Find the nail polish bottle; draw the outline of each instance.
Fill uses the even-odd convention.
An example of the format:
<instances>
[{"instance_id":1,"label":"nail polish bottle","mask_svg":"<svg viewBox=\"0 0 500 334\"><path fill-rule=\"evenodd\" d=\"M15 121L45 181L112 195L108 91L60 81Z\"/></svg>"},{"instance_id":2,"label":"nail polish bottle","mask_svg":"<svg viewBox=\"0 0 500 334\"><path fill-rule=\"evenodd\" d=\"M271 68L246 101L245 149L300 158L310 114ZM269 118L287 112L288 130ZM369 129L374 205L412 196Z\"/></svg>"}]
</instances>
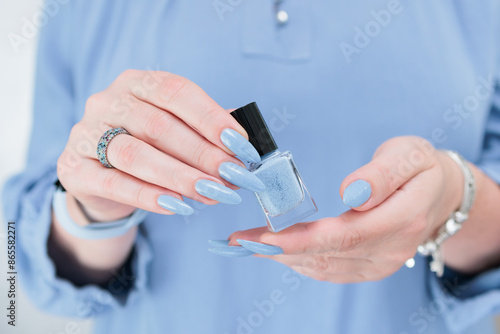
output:
<instances>
[{"instance_id":1,"label":"nail polish bottle","mask_svg":"<svg viewBox=\"0 0 500 334\"><path fill-rule=\"evenodd\" d=\"M261 158L261 162L249 165L249 170L257 176L266 186L266 190L262 192L255 192L256 196L264 212L269 229L274 232L280 231L300 221L317 212L316 204L307 190L294 162L290 152L280 152L268 127L257 105L253 102L230 113L242 126L248 133L250 142L257 150Z\"/></svg>"}]
</instances>

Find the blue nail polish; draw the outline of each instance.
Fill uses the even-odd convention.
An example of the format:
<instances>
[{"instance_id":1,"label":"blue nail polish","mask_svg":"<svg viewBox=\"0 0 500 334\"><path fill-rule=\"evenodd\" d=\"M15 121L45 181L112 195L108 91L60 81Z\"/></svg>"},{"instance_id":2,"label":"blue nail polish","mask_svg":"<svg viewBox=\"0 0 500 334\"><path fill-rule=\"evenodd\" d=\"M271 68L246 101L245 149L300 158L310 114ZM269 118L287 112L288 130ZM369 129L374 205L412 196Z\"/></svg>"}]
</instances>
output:
<instances>
[{"instance_id":1,"label":"blue nail polish","mask_svg":"<svg viewBox=\"0 0 500 334\"><path fill-rule=\"evenodd\" d=\"M213 253L221 256L232 257L240 257L249 256L255 254L255 253L243 247L239 246L226 246L222 247L219 247L207 249Z\"/></svg>"},{"instance_id":2,"label":"blue nail polish","mask_svg":"<svg viewBox=\"0 0 500 334\"><path fill-rule=\"evenodd\" d=\"M290 152L280 152L255 102L231 112L231 114L245 129L249 135L250 141L261 157L261 163L251 163L249 170L265 184L266 190L255 193L260 204L265 214L269 229L274 232L280 231L301 221L317 212L317 207L305 186L294 162Z\"/></svg>"},{"instance_id":3,"label":"blue nail polish","mask_svg":"<svg viewBox=\"0 0 500 334\"><path fill-rule=\"evenodd\" d=\"M222 247L228 246L229 244L229 240L208 240L208 243L212 246L217 248Z\"/></svg>"},{"instance_id":4,"label":"blue nail polish","mask_svg":"<svg viewBox=\"0 0 500 334\"><path fill-rule=\"evenodd\" d=\"M257 242L239 239L237 239L237 242L242 246L247 249L259 254L266 255L276 255L283 254L283 249L280 247L261 243Z\"/></svg>"},{"instance_id":5,"label":"blue nail polish","mask_svg":"<svg viewBox=\"0 0 500 334\"><path fill-rule=\"evenodd\" d=\"M256 163L260 162L260 157L256 149L252 145L249 141L236 131L232 129L226 129L222 131L220 138L223 144L235 154L239 157L247 161L251 162Z\"/></svg>"},{"instance_id":6,"label":"blue nail polish","mask_svg":"<svg viewBox=\"0 0 500 334\"><path fill-rule=\"evenodd\" d=\"M194 213L194 209L186 203L183 201L171 196L166 195L162 195L158 197L157 202L161 207L174 213L181 215L190 215Z\"/></svg>"},{"instance_id":7,"label":"blue nail polish","mask_svg":"<svg viewBox=\"0 0 500 334\"><path fill-rule=\"evenodd\" d=\"M219 170L219 175L225 180L239 187L252 191L256 192L260 191L264 191L266 188L262 181L256 176L244 168L240 166L230 162L225 162L220 165Z\"/></svg>"},{"instance_id":8,"label":"blue nail polish","mask_svg":"<svg viewBox=\"0 0 500 334\"><path fill-rule=\"evenodd\" d=\"M360 179L353 182L346 187L343 194L343 202L347 205L352 208L358 207L365 203L370 197L372 192L371 187L369 183Z\"/></svg>"},{"instance_id":9,"label":"blue nail polish","mask_svg":"<svg viewBox=\"0 0 500 334\"><path fill-rule=\"evenodd\" d=\"M198 180L195 185L195 190L201 195L219 202L227 204L239 204L242 200L240 196L236 192L231 189L226 187L223 185L213 181L207 180Z\"/></svg>"}]
</instances>

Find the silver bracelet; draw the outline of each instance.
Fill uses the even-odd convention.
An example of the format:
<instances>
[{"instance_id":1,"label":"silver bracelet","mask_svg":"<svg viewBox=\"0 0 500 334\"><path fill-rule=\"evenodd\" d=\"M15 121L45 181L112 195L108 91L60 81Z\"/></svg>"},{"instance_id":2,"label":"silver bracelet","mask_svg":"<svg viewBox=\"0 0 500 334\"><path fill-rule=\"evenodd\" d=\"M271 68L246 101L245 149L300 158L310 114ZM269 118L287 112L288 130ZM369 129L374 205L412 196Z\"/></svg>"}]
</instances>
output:
<instances>
[{"instance_id":1,"label":"silver bracelet","mask_svg":"<svg viewBox=\"0 0 500 334\"><path fill-rule=\"evenodd\" d=\"M459 210L452 213L444 225L439 229L436 239L428 241L418 247L418 253L424 256L431 256L430 271L435 272L438 277L442 277L444 272L444 262L441 250L441 247L444 241L455 234L461 229L463 224L468 218L468 214L473 204L476 193L476 188L474 176L466 161L458 152L445 150L443 152L445 153L458 164L462 171L464 178L464 192L462 202Z\"/></svg>"}]
</instances>

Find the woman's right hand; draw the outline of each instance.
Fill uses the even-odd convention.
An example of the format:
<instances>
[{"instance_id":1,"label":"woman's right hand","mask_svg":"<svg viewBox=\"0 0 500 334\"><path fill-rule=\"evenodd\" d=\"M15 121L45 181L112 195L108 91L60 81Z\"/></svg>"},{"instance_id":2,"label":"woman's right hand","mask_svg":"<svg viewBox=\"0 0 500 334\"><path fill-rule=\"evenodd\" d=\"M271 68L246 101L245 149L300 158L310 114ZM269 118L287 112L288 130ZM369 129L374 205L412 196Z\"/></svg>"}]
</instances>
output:
<instances>
[{"instance_id":1,"label":"woman's right hand","mask_svg":"<svg viewBox=\"0 0 500 334\"><path fill-rule=\"evenodd\" d=\"M207 95L200 87L185 78L165 72L126 70L107 89L88 98L83 119L73 127L66 147L58 161L58 178L69 193L79 201L87 215L96 221L114 220L128 216L137 208L162 214L191 214L194 210L182 200L182 196L210 205L220 202L236 204L242 200L234 190L236 185L254 191L261 191L265 187L258 178L244 169L244 164L233 156L237 155L249 161L259 162L260 158L256 150L246 139L247 134L232 116ZM96 151L99 139L108 129L124 127L131 135L118 135L112 139L107 150L107 159L116 168L106 168L99 162Z\"/></svg>"}]
</instances>

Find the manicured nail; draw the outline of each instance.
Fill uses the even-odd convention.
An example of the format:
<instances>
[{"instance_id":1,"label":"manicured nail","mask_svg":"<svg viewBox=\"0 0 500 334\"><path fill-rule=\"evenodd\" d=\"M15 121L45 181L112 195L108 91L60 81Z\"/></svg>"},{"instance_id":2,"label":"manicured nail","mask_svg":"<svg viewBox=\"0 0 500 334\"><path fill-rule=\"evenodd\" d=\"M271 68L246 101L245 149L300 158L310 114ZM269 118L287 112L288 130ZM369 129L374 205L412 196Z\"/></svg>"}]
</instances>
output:
<instances>
[{"instance_id":1,"label":"manicured nail","mask_svg":"<svg viewBox=\"0 0 500 334\"><path fill-rule=\"evenodd\" d=\"M158 197L157 202L161 207L165 209L180 215L190 215L194 213L194 209L186 203L183 201L171 196L166 195L162 195Z\"/></svg>"},{"instance_id":2,"label":"manicured nail","mask_svg":"<svg viewBox=\"0 0 500 334\"><path fill-rule=\"evenodd\" d=\"M261 243L257 242L239 239L237 239L237 242L245 248L255 253L261 254L264 255L276 255L283 254L283 249L280 247Z\"/></svg>"},{"instance_id":3,"label":"manicured nail","mask_svg":"<svg viewBox=\"0 0 500 334\"><path fill-rule=\"evenodd\" d=\"M219 167L219 175L225 180L239 187L255 192L259 192L264 191L266 187L262 181L255 175L250 172L246 169L242 167L231 162L224 162Z\"/></svg>"},{"instance_id":4,"label":"manicured nail","mask_svg":"<svg viewBox=\"0 0 500 334\"><path fill-rule=\"evenodd\" d=\"M223 246L221 247L212 248L208 249L208 250L213 253L221 256L232 257L240 257L249 256L255 254L255 253L243 247L239 246Z\"/></svg>"},{"instance_id":5,"label":"manicured nail","mask_svg":"<svg viewBox=\"0 0 500 334\"><path fill-rule=\"evenodd\" d=\"M223 144L230 150L239 157L245 160L256 163L262 161L257 151L249 141L236 131L232 129L226 129L222 131L220 138Z\"/></svg>"},{"instance_id":6,"label":"manicured nail","mask_svg":"<svg viewBox=\"0 0 500 334\"><path fill-rule=\"evenodd\" d=\"M343 202L347 205L352 208L358 207L365 203L370 197L372 192L371 187L369 183L360 179L355 181L348 185L344 191L343 196Z\"/></svg>"},{"instance_id":7,"label":"manicured nail","mask_svg":"<svg viewBox=\"0 0 500 334\"><path fill-rule=\"evenodd\" d=\"M201 195L219 202L227 204L239 204L242 200L240 196L234 191L216 182L208 180L198 180L195 185L195 190Z\"/></svg>"},{"instance_id":8,"label":"manicured nail","mask_svg":"<svg viewBox=\"0 0 500 334\"><path fill-rule=\"evenodd\" d=\"M229 240L208 240L208 243L212 246L217 248L222 247L228 246L229 244Z\"/></svg>"}]
</instances>

